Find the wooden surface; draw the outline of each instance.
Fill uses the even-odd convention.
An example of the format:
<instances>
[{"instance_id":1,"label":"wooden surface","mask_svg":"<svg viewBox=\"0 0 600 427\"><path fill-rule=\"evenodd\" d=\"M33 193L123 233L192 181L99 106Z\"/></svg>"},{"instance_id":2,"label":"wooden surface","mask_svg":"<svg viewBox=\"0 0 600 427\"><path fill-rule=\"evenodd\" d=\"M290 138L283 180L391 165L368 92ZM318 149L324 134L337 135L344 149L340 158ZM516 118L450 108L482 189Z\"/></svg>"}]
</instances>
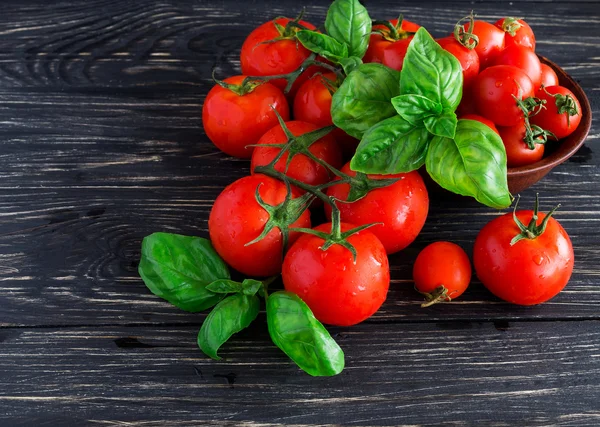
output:
<instances>
[{"instance_id":1,"label":"wooden surface","mask_svg":"<svg viewBox=\"0 0 600 427\"><path fill-rule=\"evenodd\" d=\"M600 185L596 141L600 136L600 126L594 122L585 147L521 197L530 204L538 191L544 208L563 203L556 216L571 236L575 250L575 271L567 288L548 304L526 308L504 304L488 293L476 279L461 300L421 310L411 282L411 265L420 249L433 240L445 239L457 242L469 252L478 230L498 212L476 204L434 199L425 229L411 247L391 258L392 282L388 300L375 316L357 327L330 329L346 353L346 369L339 377L314 379L302 373L269 340L264 316L222 348L225 361L211 361L196 348L195 337L204 316L185 313L151 295L136 274L141 238L157 230L207 237L207 221L212 202L226 184L249 173L249 163L220 154L204 135L200 118L203 98L211 86L210 72L216 66L220 77L239 73L239 48L254 26L278 15L296 15L300 4L293 2L174 1L149 2L98 0L84 2L7 0L0 2L0 425L248 425L527 425L600 426ZM590 98L594 115L600 115L600 3L596 1L430 2L365 2L373 18L392 18L401 12L439 36L450 31L454 22L472 9L487 21L506 15L525 17L537 33L539 53L557 62L579 82ZM323 23L327 2L306 1L308 21Z\"/></svg>"}]
</instances>

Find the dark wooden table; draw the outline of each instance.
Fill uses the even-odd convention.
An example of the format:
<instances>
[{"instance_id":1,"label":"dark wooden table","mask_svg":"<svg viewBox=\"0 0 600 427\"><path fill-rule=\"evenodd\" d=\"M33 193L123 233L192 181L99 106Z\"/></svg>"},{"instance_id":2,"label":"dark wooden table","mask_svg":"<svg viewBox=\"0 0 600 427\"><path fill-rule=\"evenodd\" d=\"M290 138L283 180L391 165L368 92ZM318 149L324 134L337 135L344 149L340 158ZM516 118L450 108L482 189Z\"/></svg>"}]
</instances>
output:
<instances>
[{"instance_id":1,"label":"dark wooden table","mask_svg":"<svg viewBox=\"0 0 600 427\"><path fill-rule=\"evenodd\" d=\"M476 279L462 299L422 310L410 279L412 264L419 250L436 239L451 239L470 251L476 234L498 212L476 204L434 199L425 229L411 247L391 258L392 282L388 300L377 314L357 327L329 329L346 352L346 370L335 378L313 378L303 373L269 341L264 315L222 348L222 362L209 360L196 347L196 335L205 314L187 314L150 294L137 274L141 238L157 230L207 237L207 219L213 201L225 185L248 173L249 163L220 154L202 132L201 109L214 66L222 77L239 73L239 50L246 35L258 24L279 15L296 15L301 5L292 1L245 2L96 0L86 2L7 0L0 2L0 425L153 425L391 425L600 426L600 158L594 154L600 128L596 121L583 149L521 196L530 204L538 191L544 208L563 203L556 216L572 237L576 255L574 274L566 290L545 305L526 308L500 303ZM401 12L439 36L450 31L455 21L473 8L481 18L491 20L506 15L526 17L538 37L538 52L562 65L587 91L595 115L600 114L600 3L596 1L494 2L371 2L366 2L373 17L392 18ZM308 20L323 23L328 2L306 1Z\"/></svg>"}]
</instances>

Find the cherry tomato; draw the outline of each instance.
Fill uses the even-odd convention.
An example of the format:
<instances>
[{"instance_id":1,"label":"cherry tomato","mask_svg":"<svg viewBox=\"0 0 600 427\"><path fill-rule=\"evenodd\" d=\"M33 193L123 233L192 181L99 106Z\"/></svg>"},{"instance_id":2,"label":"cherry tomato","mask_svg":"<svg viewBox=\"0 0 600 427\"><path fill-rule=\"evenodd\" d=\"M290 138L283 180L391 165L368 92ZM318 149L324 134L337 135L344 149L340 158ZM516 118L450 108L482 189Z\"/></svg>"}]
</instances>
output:
<instances>
[{"instance_id":1,"label":"cherry tomato","mask_svg":"<svg viewBox=\"0 0 600 427\"><path fill-rule=\"evenodd\" d=\"M473 259L477 276L492 293L503 300L520 305L530 305L542 303L555 296L565 287L572 273L574 262L573 248L568 235L561 225L553 218L549 218L545 231L534 239L525 238L511 245L513 238L522 232L513 219L513 213L507 213L489 222L480 232L475 241ZM516 216L523 225L527 225L533 217L534 212L530 210L521 210L516 212ZM539 227L546 215L540 212L535 223Z\"/></svg>"},{"instance_id":2,"label":"cherry tomato","mask_svg":"<svg viewBox=\"0 0 600 427\"><path fill-rule=\"evenodd\" d=\"M271 205L276 205L283 202L287 193L285 184L275 179L259 174L255 174L237 180L225 188L215 201L210 213L208 225L210 238L215 249L224 260L235 269L247 275L264 277L278 274L281 270L283 252L281 231L277 228L272 229L264 239L250 245L244 246L261 234L269 217L267 211L259 205L255 198L255 191L259 187L259 194L265 202ZM308 211L304 211L300 218L290 227L310 227L310 215ZM290 232L289 239L290 243L299 237L299 232Z\"/></svg>"},{"instance_id":3,"label":"cherry tomato","mask_svg":"<svg viewBox=\"0 0 600 427\"><path fill-rule=\"evenodd\" d=\"M524 113L518 106L514 98L515 97L523 99L534 95L534 87L531 80L524 71L516 67L507 65L498 65L487 68L480 73L475 80L472 94L478 113L482 116L493 121L496 125L505 126L512 126L518 124L520 120L524 117Z\"/></svg>"},{"instance_id":4,"label":"cherry tomato","mask_svg":"<svg viewBox=\"0 0 600 427\"><path fill-rule=\"evenodd\" d=\"M388 259L384 247L374 234L367 229L350 236L347 240L355 248L357 256L355 261L350 250L335 243L326 250L321 250L325 239L311 234L303 234L290 248L285 257L282 270L282 278L285 289L297 294L310 308L317 319L326 324L348 326L364 321L378 310L386 298L390 280ZM326 233L330 232L331 224L327 222L314 229ZM341 223L342 232L352 229L353 225Z\"/></svg>"},{"instance_id":5,"label":"cherry tomato","mask_svg":"<svg viewBox=\"0 0 600 427\"><path fill-rule=\"evenodd\" d=\"M582 112L580 103L573 93L567 88L560 86L552 86L544 88L537 89L535 96L546 101L545 107L537 114L530 119L531 123L537 125L546 130L551 132L559 139L565 138L573 132L579 124L582 118Z\"/></svg>"},{"instance_id":6,"label":"cherry tomato","mask_svg":"<svg viewBox=\"0 0 600 427\"><path fill-rule=\"evenodd\" d=\"M393 69L400 71L402 68L404 59L409 45L413 37L414 36L409 36L411 37L394 42L388 46L383 50L382 63L387 66Z\"/></svg>"},{"instance_id":7,"label":"cherry tomato","mask_svg":"<svg viewBox=\"0 0 600 427\"><path fill-rule=\"evenodd\" d=\"M203 126L207 136L220 150L235 157L248 158L252 155L253 148L247 145L255 144L265 132L277 124L278 120L273 108L287 121L289 117L289 108L285 96L278 88L268 83L263 83L250 92L242 96L217 84L208 92L203 106L202 117ZM246 76L234 76L224 80L226 84L240 85Z\"/></svg>"},{"instance_id":8,"label":"cherry tomato","mask_svg":"<svg viewBox=\"0 0 600 427\"><path fill-rule=\"evenodd\" d=\"M385 25L374 25L372 29L374 32L370 36L369 46L362 60L366 63L370 62L383 63L383 50L395 41L409 37L408 33L415 33L420 27L420 25L403 19L401 27L395 37ZM398 19L393 19L389 21L393 26L397 26L398 22ZM383 31L385 35L375 32L378 30Z\"/></svg>"},{"instance_id":9,"label":"cherry tomato","mask_svg":"<svg viewBox=\"0 0 600 427\"><path fill-rule=\"evenodd\" d=\"M331 181L329 171L323 166L318 164L313 160L302 154L295 154L286 169L288 154L287 151L275 165L275 169L290 177L311 185L318 185ZM309 150L313 155L338 169L342 164L341 152L337 143L330 133L310 145ZM282 151L279 147L257 146L254 151L251 162L251 168L252 174L257 166L267 165ZM259 140L258 144L268 145L284 143L288 140L282 128L279 124L270 130ZM294 136L299 136L318 129L316 125L299 121L290 121L285 124Z\"/></svg>"},{"instance_id":10,"label":"cherry tomato","mask_svg":"<svg viewBox=\"0 0 600 427\"><path fill-rule=\"evenodd\" d=\"M429 294L428 305L436 302L455 299L464 293L470 283L471 275L471 265L468 256L461 247L451 242L439 241L428 245L420 252L413 266L413 277L416 289L421 293Z\"/></svg>"},{"instance_id":11,"label":"cherry tomato","mask_svg":"<svg viewBox=\"0 0 600 427\"><path fill-rule=\"evenodd\" d=\"M541 65L542 72L541 81L541 85L546 87L551 86L555 86L559 85L557 73L548 65L543 63Z\"/></svg>"},{"instance_id":12,"label":"cherry tomato","mask_svg":"<svg viewBox=\"0 0 600 427\"><path fill-rule=\"evenodd\" d=\"M479 57L480 65L480 69L482 70L487 67L490 63L505 47L505 35L504 31L489 23L488 22L476 20L474 23L473 33L477 36L479 41L475 49ZM466 31L469 31L470 23L466 23L464 27Z\"/></svg>"},{"instance_id":13,"label":"cherry tomato","mask_svg":"<svg viewBox=\"0 0 600 427\"><path fill-rule=\"evenodd\" d=\"M494 25L505 32L505 43L506 47L514 45L522 46L530 49L534 52L536 43L534 34L530 26L524 21L509 17L498 20Z\"/></svg>"},{"instance_id":14,"label":"cherry tomato","mask_svg":"<svg viewBox=\"0 0 600 427\"><path fill-rule=\"evenodd\" d=\"M401 178L396 182L386 187L371 190L365 197L351 203L337 202L336 206L340 209L341 221L361 225L371 223L382 223L368 228L371 232L377 236L384 246L388 254L394 253L406 247L413 242L423 227L427 217L429 205L428 193L422 178L416 170L405 174L385 175L367 175L372 179ZM350 190L349 184L338 184L327 188L327 195L342 201L347 201ZM352 171L348 163L340 170L350 176L356 176L356 172ZM325 209L327 218L331 219L331 207L326 204Z\"/></svg>"},{"instance_id":15,"label":"cherry tomato","mask_svg":"<svg viewBox=\"0 0 600 427\"><path fill-rule=\"evenodd\" d=\"M536 89L541 86L542 72L541 62L533 50L519 45L512 45L507 47L491 61L491 65L511 65L521 69L528 75Z\"/></svg>"},{"instance_id":16,"label":"cherry tomato","mask_svg":"<svg viewBox=\"0 0 600 427\"><path fill-rule=\"evenodd\" d=\"M460 115L460 119L466 119L478 121L484 124L489 127L496 133L500 136L500 134L494 123L492 121L485 118L479 115L475 114L466 114L461 116Z\"/></svg>"},{"instance_id":17,"label":"cherry tomato","mask_svg":"<svg viewBox=\"0 0 600 427\"><path fill-rule=\"evenodd\" d=\"M507 160L507 167L518 167L534 163L542 159L545 149L545 144L534 144L535 149L530 149L524 139L526 135L526 130L524 120L522 120L519 124L507 127L499 127L499 132L506 150Z\"/></svg>"},{"instance_id":18,"label":"cherry tomato","mask_svg":"<svg viewBox=\"0 0 600 427\"><path fill-rule=\"evenodd\" d=\"M441 47L456 57L461 64L463 72L463 86L466 88L470 88L480 69L479 58L477 52L473 49L469 49L461 44L454 36L449 36L437 40Z\"/></svg>"}]
</instances>

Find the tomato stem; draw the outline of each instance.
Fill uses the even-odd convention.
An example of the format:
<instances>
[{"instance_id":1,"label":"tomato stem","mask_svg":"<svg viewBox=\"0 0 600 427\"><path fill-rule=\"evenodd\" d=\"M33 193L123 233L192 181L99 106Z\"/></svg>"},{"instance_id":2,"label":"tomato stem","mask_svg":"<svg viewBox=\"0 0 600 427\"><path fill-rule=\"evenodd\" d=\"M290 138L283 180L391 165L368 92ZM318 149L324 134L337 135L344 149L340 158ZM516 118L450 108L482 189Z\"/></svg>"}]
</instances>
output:
<instances>
[{"instance_id":1,"label":"tomato stem","mask_svg":"<svg viewBox=\"0 0 600 427\"><path fill-rule=\"evenodd\" d=\"M523 26L518 20L522 20L524 18L506 17L505 17L503 22L502 25L502 30L514 37L516 36L516 32Z\"/></svg>"},{"instance_id":2,"label":"tomato stem","mask_svg":"<svg viewBox=\"0 0 600 427\"><path fill-rule=\"evenodd\" d=\"M452 300L448 293L448 289L442 284L429 293L425 292L421 292L417 290L420 293L425 297L425 302L421 304L422 308L428 307L441 302L448 302Z\"/></svg>"},{"instance_id":3,"label":"tomato stem","mask_svg":"<svg viewBox=\"0 0 600 427\"><path fill-rule=\"evenodd\" d=\"M479 43L479 39L477 35L473 33L475 24L473 11L471 11L470 15L462 18L455 24L453 34L455 38L461 45L470 50L474 49ZM467 31L462 23L462 21L469 19L469 28Z\"/></svg>"},{"instance_id":4,"label":"tomato stem","mask_svg":"<svg viewBox=\"0 0 600 427\"><path fill-rule=\"evenodd\" d=\"M510 243L511 247L521 240L524 239L534 240L545 232L549 220L554 213L560 206L560 204L556 205L553 209L546 214L541 223L537 226L539 207L539 193L536 193L536 196L533 215L528 225L526 227L516 215L518 203L520 199L520 195L517 197L513 211L513 219L520 231L511 241Z\"/></svg>"},{"instance_id":5,"label":"tomato stem","mask_svg":"<svg viewBox=\"0 0 600 427\"><path fill-rule=\"evenodd\" d=\"M559 114L566 114L567 118L567 126L570 127L570 116L574 116L579 114L578 108L574 98L570 94L564 95L559 93L555 94L550 94L542 84L542 89L548 96L554 97L556 106Z\"/></svg>"}]
</instances>

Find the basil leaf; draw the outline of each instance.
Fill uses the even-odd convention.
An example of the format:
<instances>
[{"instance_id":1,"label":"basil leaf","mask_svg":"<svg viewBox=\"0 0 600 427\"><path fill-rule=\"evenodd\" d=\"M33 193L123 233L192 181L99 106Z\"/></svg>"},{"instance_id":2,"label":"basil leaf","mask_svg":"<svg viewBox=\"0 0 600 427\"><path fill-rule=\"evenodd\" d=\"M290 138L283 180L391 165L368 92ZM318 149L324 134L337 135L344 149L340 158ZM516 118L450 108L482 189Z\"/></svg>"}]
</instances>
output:
<instances>
[{"instance_id":1,"label":"basil leaf","mask_svg":"<svg viewBox=\"0 0 600 427\"><path fill-rule=\"evenodd\" d=\"M389 100L399 94L398 82L401 74L380 64L369 63L361 65L349 74L342 84L334 94L332 100L331 111L333 122L336 126L341 128L350 135L360 139L366 130L382 120L395 115L396 111Z\"/></svg>"},{"instance_id":2,"label":"basil leaf","mask_svg":"<svg viewBox=\"0 0 600 427\"><path fill-rule=\"evenodd\" d=\"M363 57L368 47L369 41L369 37L372 27L372 21L366 8L360 4L359 0L335 0L329 7L325 22L325 28L328 34L339 42L348 46L348 56L355 56L359 58Z\"/></svg>"},{"instance_id":3,"label":"basil leaf","mask_svg":"<svg viewBox=\"0 0 600 427\"><path fill-rule=\"evenodd\" d=\"M257 280L251 279L244 279L242 283L243 290L242 291L245 295L249 295L250 296L254 295L262 288L263 284L263 282Z\"/></svg>"},{"instance_id":4,"label":"basil leaf","mask_svg":"<svg viewBox=\"0 0 600 427\"><path fill-rule=\"evenodd\" d=\"M227 279L220 279L213 282L206 286L206 289L214 293L220 293L224 294L241 292L243 288L241 283Z\"/></svg>"},{"instance_id":5,"label":"basil leaf","mask_svg":"<svg viewBox=\"0 0 600 427\"><path fill-rule=\"evenodd\" d=\"M278 291L268 296L266 305L268 329L273 342L283 351L303 370L313 376L332 376L340 373L344 367L344 353L322 324L316 319L307 305L295 294L283 291Z\"/></svg>"},{"instance_id":6,"label":"basil leaf","mask_svg":"<svg viewBox=\"0 0 600 427\"><path fill-rule=\"evenodd\" d=\"M400 81L400 94L411 94L420 95L441 104L444 110L455 111L462 97L463 74L460 62L450 53L444 50L430 35L424 28L419 28L409 46L404 61Z\"/></svg>"},{"instance_id":7,"label":"basil leaf","mask_svg":"<svg viewBox=\"0 0 600 427\"><path fill-rule=\"evenodd\" d=\"M222 299L223 295L215 294L206 289L208 285L218 279L229 279L230 274L227 266L213 248L209 240L201 238L165 233L153 233L142 240L141 260L138 271L144 282L151 292L184 310L192 312L198 312L211 307Z\"/></svg>"},{"instance_id":8,"label":"basil leaf","mask_svg":"<svg viewBox=\"0 0 600 427\"><path fill-rule=\"evenodd\" d=\"M425 118L423 123L429 132L433 134L441 137L454 138L456 130L457 122L457 115L453 112L446 112L438 116L432 116Z\"/></svg>"},{"instance_id":9,"label":"basil leaf","mask_svg":"<svg viewBox=\"0 0 600 427\"><path fill-rule=\"evenodd\" d=\"M344 44L327 35L309 30L301 30L296 33L296 37L305 48L320 55L333 62L338 63L343 58L348 58L348 47Z\"/></svg>"},{"instance_id":10,"label":"basil leaf","mask_svg":"<svg viewBox=\"0 0 600 427\"><path fill-rule=\"evenodd\" d=\"M346 58L342 58L339 62L343 69L346 74L347 75L348 75L353 71L363 64L362 60L360 58L356 57L352 57Z\"/></svg>"},{"instance_id":11,"label":"basil leaf","mask_svg":"<svg viewBox=\"0 0 600 427\"><path fill-rule=\"evenodd\" d=\"M413 125L420 125L426 117L436 116L442 113L442 105L438 102L430 100L430 99L420 95L410 94L405 94L392 98L391 102L398 114Z\"/></svg>"},{"instance_id":12,"label":"basil leaf","mask_svg":"<svg viewBox=\"0 0 600 427\"><path fill-rule=\"evenodd\" d=\"M215 306L207 317L202 325L198 335L197 342L200 349L208 356L216 360L222 359L217 354L218 349L224 343L234 334L248 327L256 318L259 312L260 306L260 300L256 295L250 296L240 293L228 297Z\"/></svg>"},{"instance_id":13,"label":"basil leaf","mask_svg":"<svg viewBox=\"0 0 600 427\"><path fill-rule=\"evenodd\" d=\"M506 153L501 138L487 126L477 121L461 119L458 123L454 139L436 136L431 141L426 159L426 168L431 177L442 187L458 194L473 197L481 203L494 208L507 208L511 203L511 197L507 184L507 166Z\"/></svg>"},{"instance_id":14,"label":"basil leaf","mask_svg":"<svg viewBox=\"0 0 600 427\"><path fill-rule=\"evenodd\" d=\"M350 163L351 169L360 172L378 174L390 174L408 172L419 168L424 164L430 137L429 132L421 125L416 127L398 115L383 121L370 128L364 135Z\"/></svg>"}]
</instances>

